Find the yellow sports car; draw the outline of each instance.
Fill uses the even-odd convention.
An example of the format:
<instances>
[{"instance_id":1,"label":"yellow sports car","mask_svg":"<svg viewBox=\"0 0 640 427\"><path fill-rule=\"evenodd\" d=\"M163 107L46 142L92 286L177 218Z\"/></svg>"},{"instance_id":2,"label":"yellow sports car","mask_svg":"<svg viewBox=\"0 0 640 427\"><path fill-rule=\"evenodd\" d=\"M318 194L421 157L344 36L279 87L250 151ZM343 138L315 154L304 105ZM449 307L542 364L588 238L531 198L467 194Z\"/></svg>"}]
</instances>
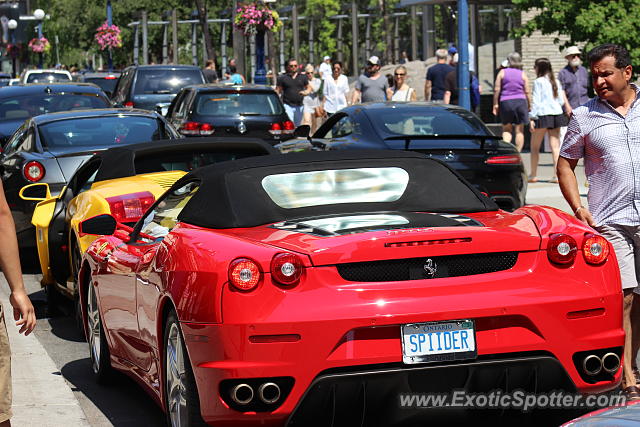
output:
<instances>
[{"instance_id":1,"label":"yellow sports car","mask_svg":"<svg viewBox=\"0 0 640 427\"><path fill-rule=\"evenodd\" d=\"M136 223L146 209L178 179L187 172L201 166L233 159L279 153L272 146L258 139L191 138L115 147L96 154L77 170L65 188L55 197L51 196L47 183L38 183L27 185L20 192L21 199L38 201L32 219L36 232L38 255L43 277L41 283L46 290L49 304L55 305L58 293L77 300L76 274L82 254L97 236L79 233L79 222L104 213L110 213L121 223L132 225Z\"/></svg>"}]
</instances>

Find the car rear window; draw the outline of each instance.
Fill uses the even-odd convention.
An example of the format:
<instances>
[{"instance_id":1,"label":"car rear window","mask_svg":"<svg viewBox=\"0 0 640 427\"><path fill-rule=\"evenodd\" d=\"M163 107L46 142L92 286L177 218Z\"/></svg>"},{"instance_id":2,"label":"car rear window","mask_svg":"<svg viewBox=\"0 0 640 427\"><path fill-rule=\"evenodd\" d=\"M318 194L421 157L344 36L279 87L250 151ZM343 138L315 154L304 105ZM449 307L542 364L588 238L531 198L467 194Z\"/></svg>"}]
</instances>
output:
<instances>
[{"instance_id":1,"label":"car rear window","mask_svg":"<svg viewBox=\"0 0 640 427\"><path fill-rule=\"evenodd\" d=\"M378 168L367 168L326 170L268 175L262 179L262 187L274 203L285 209L337 204L352 203L391 202L397 201L404 193L409 182L409 174L404 169L397 167L380 167Z\"/></svg>"},{"instance_id":2,"label":"car rear window","mask_svg":"<svg viewBox=\"0 0 640 427\"><path fill-rule=\"evenodd\" d=\"M201 93L197 96L195 112L200 115L279 115L284 112L282 104L276 94L264 92L260 93L245 91L230 91L226 92Z\"/></svg>"},{"instance_id":3,"label":"car rear window","mask_svg":"<svg viewBox=\"0 0 640 427\"><path fill-rule=\"evenodd\" d=\"M383 134L402 135L487 135L487 129L480 120L470 112L461 109L433 108L386 108L382 110L370 110L373 125Z\"/></svg>"},{"instance_id":4,"label":"car rear window","mask_svg":"<svg viewBox=\"0 0 640 427\"><path fill-rule=\"evenodd\" d=\"M72 81L66 73L61 73L45 72L43 73L32 73L27 76L26 83L38 83L59 82Z\"/></svg>"},{"instance_id":5,"label":"car rear window","mask_svg":"<svg viewBox=\"0 0 640 427\"><path fill-rule=\"evenodd\" d=\"M44 124L39 127L41 139L43 146L49 148L61 148L89 146L115 146L119 144L127 144L152 141L166 138L162 122L157 119L139 116L111 116L109 117L99 117L79 118L57 121Z\"/></svg>"},{"instance_id":6,"label":"car rear window","mask_svg":"<svg viewBox=\"0 0 640 427\"><path fill-rule=\"evenodd\" d=\"M205 83L201 71L196 69L180 69L176 70L168 69L139 69L137 74L134 94L175 94L185 86Z\"/></svg>"},{"instance_id":7,"label":"car rear window","mask_svg":"<svg viewBox=\"0 0 640 427\"><path fill-rule=\"evenodd\" d=\"M0 100L0 121L9 120L26 119L30 117L48 113L78 109L83 109L106 108L110 107L108 100L104 97L93 94L70 93L64 94L55 94L37 93L39 94L16 96Z\"/></svg>"},{"instance_id":8,"label":"car rear window","mask_svg":"<svg viewBox=\"0 0 640 427\"><path fill-rule=\"evenodd\" d=\"M100 87L103 91L112 93L115 88L118 78L116 77L97 77L95 78L84 78L84 82L88 83L92 83Z\"/></svg>"}]
</instances>

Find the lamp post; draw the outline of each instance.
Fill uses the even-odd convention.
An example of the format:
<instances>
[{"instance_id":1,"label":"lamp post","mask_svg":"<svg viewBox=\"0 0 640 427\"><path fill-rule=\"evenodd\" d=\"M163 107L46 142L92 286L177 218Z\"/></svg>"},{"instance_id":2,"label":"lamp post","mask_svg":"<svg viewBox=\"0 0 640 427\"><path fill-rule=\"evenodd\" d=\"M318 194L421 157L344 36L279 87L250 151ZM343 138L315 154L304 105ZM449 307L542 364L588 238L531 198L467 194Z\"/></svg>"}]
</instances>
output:
<instances>
[{"instance_id":1,"label":"lamp post","mask_svg":"<svg viewBox=\"0 0 640 427\"><path fill-rule=\"evenodd\" d=\"M8 27L10 31L10 35L11 47L10 53L12 60L12 77L15 78L16 76L16 57L15 34L15 30L18 25L17 21L13 19L8 21Z\"/></svg>"},{"instance_id":2,"label":"lamp post","mask_svg":"<svg viewBox=\"0 0 640 427\"><path fill-rule=\"evenodd\" d=\"M43 20L45 17L45 12L41 9L36 9L33 14L34 18L38 21L37 27L38 35L38 40L41 40L43 37L43 29L42 31ZM39 52L39 68L42 69L43 67L43 52Z\"/></svg>"},{"instance_id":3,"label":"lamp post","mask_svg":"<svg viewBox=\"0 0 640 427\"><path fill-rule=\"evenodd\" d=\"M112 11L111 0L107 0L106 8L107 24L110 28L112 25ZM111 72L113 71L113 66L112 51L110 46L108 49L108 71Z\"/></svg>"}]
</instances>

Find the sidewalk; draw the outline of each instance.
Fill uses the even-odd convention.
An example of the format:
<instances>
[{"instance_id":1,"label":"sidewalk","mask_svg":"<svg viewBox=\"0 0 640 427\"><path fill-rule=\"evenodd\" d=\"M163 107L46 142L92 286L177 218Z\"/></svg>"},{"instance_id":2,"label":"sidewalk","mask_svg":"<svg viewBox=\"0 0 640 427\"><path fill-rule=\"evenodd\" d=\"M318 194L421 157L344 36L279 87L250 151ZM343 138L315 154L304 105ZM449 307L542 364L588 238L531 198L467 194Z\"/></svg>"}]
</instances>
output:
<instances>
[{"instance_id":1,"label":"sidewalk","mask_svg":"<svg viewBox=\"0 0 640 427\"><path fill-rule=\"evenodd\" d=\"M13 311L9 301L9 288L4 276L0 274L0 299L3 309L12 352L13 413L12 424L17 427L28 426L41 427L78 426L90 426L83 412L69 385L62 376L56 366L34 334L27 336L19 335L13 319Z\"/></svg>"}]
</instances>

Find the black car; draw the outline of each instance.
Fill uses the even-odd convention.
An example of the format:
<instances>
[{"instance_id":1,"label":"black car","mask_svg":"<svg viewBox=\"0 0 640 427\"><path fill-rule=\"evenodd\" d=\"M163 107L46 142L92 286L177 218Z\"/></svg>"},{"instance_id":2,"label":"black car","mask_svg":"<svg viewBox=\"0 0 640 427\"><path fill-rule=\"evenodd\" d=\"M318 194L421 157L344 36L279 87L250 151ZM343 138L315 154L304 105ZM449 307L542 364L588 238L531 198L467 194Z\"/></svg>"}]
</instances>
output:
<instances>
[{"instance_id":1,"label":"black car","mask_svg":"<svg viewBox=\"0 0 640 427\"><path fill-rule=\"evenodd\" d=\"M78 76L78 80L76 81L87 83L93 83L99 87L110 97L113 93L121 73L119 72L88 72Z\"/></svg>"},{"instance_id":2,"label":"black car","mask_svg":"<svg viewBox=\"0 0 640 427\"><path fill-rule=\"evenodd\" d=\"M107 108L111 106L109 99L101 89L91 84L75 83L51 83L47 84L38 84L20 85L3 87L0 91L0 145L4 146L7 140L26 119L42 114L78 109L97 108Z\"/></svg>"},{"instance_id":3,"label":"black car","mask_svg":"<svg viewBox=\"0 0 640 427\"><path fill-rule=\"evenodd\" d=\"M58 194L80 165L97 152L111 147L158 140L179 138L179 135L164 118L156 113L143 110L117 109L106 109L82 110L47 114L34 117L24 123L10 139L0 157L0 166L3 170L2 179L7 200L12 211L21 247L33 245L34 230L31 221L34 204L19 198L19 192L23 186L36 182L48 182L52 195Z\"/></svg>"},{"instance_id":4,"label":"black car","mask_svg":"<svg viewBox=\"0 0 640 427\"><path fill-rule=\"evenodd\" d=\"M513 210L524 205L527 186L527 177L520 155L515 146L492 134L476 115L461 107L427 102L388 102L360 104L345 108L332 115L316 132L308 142L295 140L283 143L278 146L283 152L310 149L334 150L341 149L396 149L420 152L447 163L477 188L488 195L503 209Z\"/></svg>"},{"instance_id":5,"label":"black car","mask_svg":"<svg viewBox=\"0 0 640 427\"><path fill-rule=\"evenodd\" d=\"M200 68L196 66L180 65L142 65L126 67L118 81L111 98L116 107L130 107L154 110L158 107L168 107L171 101L182 88L189 85L202 84L206 81Z\"/></svg>"},{"instance_id":6,"label":"black car","mask_svg":"<svg viewBox=\"0 0 640 427\"><path fill-rule=\"evenodd\" d=\"M180 133L186 136L201 136L205 135L226 136L244 136L261 138L274 144L293 137L294 125L290 120L278 95L272 88L266 86L252 85L232 86L208 84L186 87L178 94L170 106L166 117Z\"/></svg>"}]
</instances>

